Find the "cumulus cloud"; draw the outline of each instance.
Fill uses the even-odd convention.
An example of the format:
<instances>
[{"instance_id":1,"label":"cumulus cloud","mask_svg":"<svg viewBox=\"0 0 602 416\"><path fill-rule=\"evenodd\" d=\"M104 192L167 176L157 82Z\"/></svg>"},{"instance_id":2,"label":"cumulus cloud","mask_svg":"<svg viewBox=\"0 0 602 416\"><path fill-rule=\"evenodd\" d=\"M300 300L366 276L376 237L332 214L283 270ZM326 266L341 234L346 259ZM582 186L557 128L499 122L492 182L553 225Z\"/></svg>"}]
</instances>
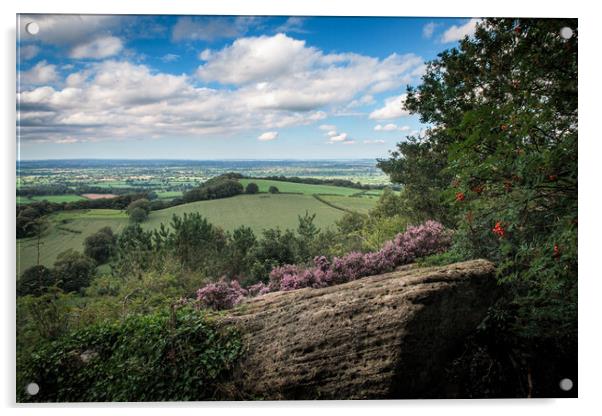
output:
<instances>
[{"instance_id":1,"label":"cumulus cloud","mask_svg":"<svg viewBox=\"0 0 602 416\"><path fill-rule=\"evenodd\" d=\"M287 127L312 124L324 119L335 110L355 101L368 105L378 91L397 90L409 82L423 66L423 60L415 55L392 55L383 59L350 53L329 54L283 34L241 38L220 49L201 52L203 61L194 75L161 73L146 65L110 59L89 62L84 66L61 67L64 78L60 77L56 68L38 68L37 72L24 72L20 75L29 82L18 96L21 114L19 127L22 140L58 140L68 136L80 140L95 139L194 137L224 137L246 131L274 132ZM108 35L89 37L84 41L66 46L75 56L86 57L108 55L123 47L119 38ZM330 137L339 137L332 144L353 141L332 125L324 124L321 128L330 143ZM96 40L112 39L104 43ZM228 84L225 88L214 84Z\"/></svg>"},{"instance_id":2,"label":"cumulus cloud","mask_svg":"<svg viewBox=\"0 0 602 416\"><path fill-rule=\"evenodd\" d=\"M384 140L380 139L370 139L362 141L364 142L362 143L366 144L384 144L385 142Z\"/></svg>"},{"instance_id":3,"label":"cumulus cloud","mask_svg":"<svg viewBox=\"0 0 602 416\"><path fill-rule=\"evenodd\" d=\"M398 96L390 97L385 100L385 104L382 108L377 109L370 113L369 118L378 120L391 119L397 118L410 115L409 113L405 108L403 103L405 102L406 94L402 94L404 95Z\"/></svg>"},{"instance_id":4,"label":"cumulus cloud","mask_svg":"<svg viewBox=\"0 0 602 416\"><path fill-rule=\"evenodd\" d=\"M336 126L334 125L320 125L319 128L321 130L327 131L336 130Z\"/></svg>"},{"instance_id":5,"label":"cumulus cloud","mask_svg":"<svg viewBox=\"0 0 602 416\"><path fill-rule=\"evenodd\" d=\"M409 131L411 127L407 126L397 126L397 125L393 123L389 123L385 125L377 124L374 128L375 131Z\"/></svg>"},{"instance_id":6,"label":"cumulus cloud","mask_svg":"<svg viewBox=\"0 0 602 416\"><path fill-rule=\"evenodd\" d=\"M305 41L297 40L280 33L274 36L263 36L237 39L232 45L214 53L208 50L202 53L201 58L209 61L198 68L197 75L205 81L216 81L226 84L242 84L253 82L267 81L277 77L282 77L307 68L314 59L318 59L318 49L305 47Z\"/></svg>"},{"instance_id":7,"label":"cumulus cloud","mask_svg":"<svg viewBox=\"0 0 602 416\"><path fill-rule=\"evenodd\" d=\"M258 138L259 141L270 141L274 140L278 137L279 133L276 131L268 131L270 132L266 132L260 135Z\"/></svg>"},{"instance_id":8,"label":"cumulus cloud","mask_svg":"<svg viewBox=\"0 0 602 416\"><path fill-rule=\"evenodd\" d=\"M40 84L51 83L57 81L58 75L56 69L56 65L49 64L45 61L40 61L33 67L29 70L22 73L21 76L21 82L25 84Z\"/></svg>"},{"instance_id":9,"label":"cumulus cloud","mask_svg":"<svg viewBox=\"0 0 602 416\"><path fill-rule=\"evenodd\" d=\"M39 52L40 48L36 45L30 44L32 45L27 45L21 46L19 50L19 54L20 58L24 60L28 60L34 58Z\"/></svg>"},{"instance_id":10,"label":"cumulus cloud","mask_svg":"<svg viewBox=\"0 0 602 416\"><path fill-rule=\"evenodd\" d=\"M436 27L436 23L434 22L429 22L423 26L422 34L424 38L430 39L432 36Z\"/></svg>"},{"instance_id":11,"label":"cumulus cloud","mask_svg":"<svg viewBox=\"0 0 602 416\"><path fill-rule=\"evenodd\" d=\"M319 129L326 131L325 135L328 139L326 143L329 144L355 144L355 140L352 140L346 132L339 132L336 127L337 126L331 125L321 125Z\"/></svg>"},{"instance_id":12,"label":"cumulus cloud","mask_svg":"<svg viewBox=\"0 0 602 416\"><path fill-rule=\"evenodd\" d=\"M161 57L161 61L165 63L168 63L177 61L180 57L180 56L176 54L175 54L170 53L166 54Z\"/></svg>"},{"instance_id":13,"label":"cumulus cloud","mask_svg":"<svg viewBox=\"0 0 602 416\"><path fill-rule=\"evenodd\" d=\"M284 34L280 33L273 36L265 36L241 38L220 50L204 50L200 56L205 62L198 67L197 76L204 81L238 86L244 91L249 100L257 107L287 109L293 111L310 111L323 106L350 102L361 94L360 102L370 102L371 94L398 88L406 84L423 72L423 60L414 54L402 55L393 54L384 59L375 58L352 53L326 54L316 48L306 45L305 41L292 38Z\"/></svg>"},{"instance_id":14,"label":"cumulus cloud","mask_svg":"<svg viewBox=\"0 0 602 416\"><path fill-rule=\"evenodd\" d=\"M332 142L342 142L346 140L348 136L348 134L346 133L342 133L338 134L335 132L329 132L330 139L328 139ZM335 133L333 134L331 136L331 133Z\"/></svg>"},{"instance_id":15,"label":"cumulus cloud","mask_svg":"<svg viewBox=\"0 0 602 416\"><path fill-rule=\"evenodd\" d=\"M441 38L441 43L449 43L461 40L466 36L470 36L474 34L477 25L480 21L480 19L472 18L465 24L460 26L456 25L452 26L444 32Z\"/></svg>"},{"instance_id":16,"label":"cumulus cloud","mask_svg":"<svg viewBox=\"0 0 602 416\"><path fill-rule=\"evenodd\" d=\"M221 136L252 129L265 129L269 131L290 126L309 124L326 117L324 112L295 112L257 108L247 101L244 94L236 90L221 90L196 86L194 80L186 75L175 75L154 72L148 66L110 60L91 64L81 71L71 73L66 77L62 88L45 85L30 88L18 94L20 113L20 135L23 140L58 140L67 135L80 139L93 138L100 140L105 139L165 137L184 137Z\"/></svg>"},{"instance_id":17,"label":"cumulus cloud","mask_svg":"<svg viewBox=\"0 0 602 416\"><path fill-rule=\"evenodd\" d=\"M308 33L303 27L304 21L305 20L303 17L293 16L287 19L285 23L276 28L276 32L289 33Z\"/></svg>"},{"instance_id":18,"label":"cumulus cloud","mask_svg":"<svg viewBox=\"0 0 602 416\"><path fill-rule=\"evenodd\" d=\"M123 47L121 40L119 38L112 36L108 36L91 40L90 42L84 43L76 46L71 50L70 55L71 58L80 59L86 58L95 59L101 59L113 56L120 52Z\"/></svg>"}]
</instances>

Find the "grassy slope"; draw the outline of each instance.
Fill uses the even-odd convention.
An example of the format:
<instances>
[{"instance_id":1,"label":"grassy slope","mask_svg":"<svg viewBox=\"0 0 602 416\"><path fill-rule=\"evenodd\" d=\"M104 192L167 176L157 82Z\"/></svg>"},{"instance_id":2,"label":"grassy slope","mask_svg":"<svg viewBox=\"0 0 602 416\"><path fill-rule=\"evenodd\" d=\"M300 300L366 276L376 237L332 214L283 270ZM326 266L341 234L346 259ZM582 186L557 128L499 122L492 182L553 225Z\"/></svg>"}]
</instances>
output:
<instances>
[{"instance_id":1,"label":"grassy slope","mask_svg":"<svg viewBox=\"0 0 602 416\"><path fill-rule=\"evenodd\" d=\"M227 230L231 230L241 225L249 225L258 235L263 229L277 227L284 228L297 228L297 216L306 212L316 213L316 223L321 229L332 225L345 213L321 202L309 195L278 194L280 195L260 194L258 195L240 195L235 197L209 201L201 201L152 212L148 220L142 225L148 229L156 228L162 223L168 223L174 213L181 215L186 212L198 212L207 217L209 221ZM105 209L80 211L65 211L49 216L51 226L42 241L40 260L43 265L51 266L59 253L70 248L82 250L85 237L108 225L117 233L128 223L128 216L122 211ZM37 254L36 241L31 239L17 240L17 265L18 273L36 263ZM377 201L373 198L359 198L340 196L328 196L335 205L364 212Z\"/></svg>"},{"instance_id":2,"label":"grassy slope","mask_svg":"<svg viewBox=\"0 0 602 416\"><path fill-rule=\"evenodd\" d=\"M341 196L325 195L320 197L321 198L336 206L361 213L367 214L369 210L375 206L378 197L374 196L353 197L345 196Z\"/></svg>"}]
</instances>

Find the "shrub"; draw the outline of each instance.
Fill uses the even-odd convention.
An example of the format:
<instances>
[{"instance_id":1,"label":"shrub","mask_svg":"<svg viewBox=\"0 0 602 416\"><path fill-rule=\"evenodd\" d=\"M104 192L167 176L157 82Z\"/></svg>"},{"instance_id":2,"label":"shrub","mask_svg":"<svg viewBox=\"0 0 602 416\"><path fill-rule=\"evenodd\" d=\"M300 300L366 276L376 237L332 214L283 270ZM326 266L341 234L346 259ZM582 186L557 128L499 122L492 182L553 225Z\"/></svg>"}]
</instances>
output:
<instances>
[{"instance_id":1,"label":"shrub","mask_svg":"<svg viewBox=\"0 0 602 416\"><path fill-rule=\"evenodd\" d=\"M25 270L17 281L17 293L19 296L32 295L39 295L45 292L46 288L53 285L55 282L55 277L51 270L42 265L36 265Z\"/></svg>"},{"instance_id":2,"label":"shrub","mask_svg":"<svg viewBox=\"0 0 602 416\"><path fill-rule=\"evenodd\" d=\"M144 210L144 209L140 207L137 207L129 211L130 220L134 223L140 223L144 221L148 218L148 212Z\"/></svg>"},{"instance_id":3,"label":"shrub","mask_svg":"<svg viewBox=\"0 0 602 416\"><path fill-rule=\"evenodd\" d=\"M272 194L276 194L280 193L279 189L275 186L273 186L273 185L269 187L268 192Z\"/></svg>"},{"instance_id":4,"label":"shrub","mask_svg":"<svg viewBox=\"0 0 602 416\"><path fill-rule=\"evenodd\" d=\"M35 353L23 358L18 372L18 401L59 402L132 401L182 401L215 399L219 397L218 383L225 378L241 353L242 345L235 330L229 327L219 326L203 313L186 306L179 308L174 306L171 314L165 311L143 316L139 315L130 316L123 321L107 322L86 327L62 337L55 341L42 343L36 347ZM40 392L34 396L27 395L24 390L25 384L34 379L40 386Z\"/></svg>"},{"instance_id":5,"label":"shrub","mask_svg":"<svg viewBox=\"0 0 602 416\"><path fill-rule=\"evenodd\" d=\"M104 227L98 231L98 232L87 237L84 242L84 254L93 259L99 264L105 264L113 254L115 250L116 237L110 227Z\"/></svg>"},{"instance_id":6,"label":"shrub","mask_svg":"<svg viewBox=\"0 0 602 416\"><path fill-rule=\"evenodd\" d=\"M240 286L240 284L235 280L228 283L224 280L214 283L210 283L197 291L197 299L203 306L217 310L229 309L241 302L244 297L248 292Z\"/></svg>"},{"instance_id":7,"label":"shrub","mask_svg":"<svg viewBox=\"0 0 602 416\"><path fill-rule=\"evenodd\" d=\"M78 291L83 288L88 287L94 274L96 267L95 261L85 255L74 250L70 249L58 255L57 260L54 265L54 272L58 281L58 285L66 292Z\"/></svg>"},{"instance_id":8,"label":"shrub","mask_svg":"<svg viewBox=\"0 0 602 416\"><path fill-rule=\"evenodd\" d=\"M251 183L248 183L245 189L245 193L250 194L255 194L259 192L259 188L257 184L253 182L249 182Z\"/></svg>"}]
</instances>

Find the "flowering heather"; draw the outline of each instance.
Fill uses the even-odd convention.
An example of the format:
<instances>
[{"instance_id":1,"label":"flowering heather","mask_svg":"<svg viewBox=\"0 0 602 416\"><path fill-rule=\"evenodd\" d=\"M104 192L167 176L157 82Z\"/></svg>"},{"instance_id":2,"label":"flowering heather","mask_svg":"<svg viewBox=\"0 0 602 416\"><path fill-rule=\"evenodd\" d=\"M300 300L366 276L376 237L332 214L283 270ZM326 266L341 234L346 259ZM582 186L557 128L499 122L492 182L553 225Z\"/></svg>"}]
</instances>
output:
<instances>
[{"instance_id":1,"label":"flowering heather","mask_svg":"<svg viewBox=\"0 0 602 416\"><path fill-rule=\"evenodd\" d=\"M223 280L216 283L210 283L197 291L197 299L202 305L216 310L229 309L237 305L248 293L248 291L241 287L238 281L234 280L228 283Z\"/></svg>"},{"instance_id":2,"label":"flowering heather","mask_svg":"<svg viewBox=\"0 0 602 416\"><path fill-rule=\"evenodd\" d=\"M286 291L304 288L317 288L330 286L347 282L368 276L392 271L397 266L413 262L417 258L442 252L448 249L451 243L451 235L440 223L433 221L428 221L421 225L408 227L406 232L398 234L392 241L387 241L380 251L367 253L353 252L341 257L334 257L331 262L324 256L318 256L314 258L314 266L306 269L296 265L284 265L271 270L268 285L261 283L249 287L248 291L241 288L235 280L229 285L223 282L208 285L197 292L197 299L207 306L219 309L223 309L235 306L247 295L254 296L276 291Z\"/></svg>"}]
</instances>

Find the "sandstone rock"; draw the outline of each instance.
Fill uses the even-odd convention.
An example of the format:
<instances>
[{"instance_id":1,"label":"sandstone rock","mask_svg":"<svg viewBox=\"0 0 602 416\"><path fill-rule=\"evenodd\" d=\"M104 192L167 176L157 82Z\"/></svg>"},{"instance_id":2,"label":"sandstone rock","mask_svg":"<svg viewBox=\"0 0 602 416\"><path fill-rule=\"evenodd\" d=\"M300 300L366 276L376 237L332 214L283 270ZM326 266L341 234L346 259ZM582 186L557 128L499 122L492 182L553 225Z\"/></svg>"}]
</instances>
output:
<instances>
[{"instance_id":1,"label":"sandstone rock","mask_svg":"<svg viewBox=\"0 0 602 416\"><path fill-rule=\"evenodd\" d=\"M341 285L320 289L306 289L268 294L248 301L233 311L225 320L239 327L247 350L232 380L242 399L348 399L419 398L424 390L436 380L452 349L477 326L496 297L496 287L493 264L482 259L441 267L415 268L364 278Z\"/></svg>"}]
</instances>

